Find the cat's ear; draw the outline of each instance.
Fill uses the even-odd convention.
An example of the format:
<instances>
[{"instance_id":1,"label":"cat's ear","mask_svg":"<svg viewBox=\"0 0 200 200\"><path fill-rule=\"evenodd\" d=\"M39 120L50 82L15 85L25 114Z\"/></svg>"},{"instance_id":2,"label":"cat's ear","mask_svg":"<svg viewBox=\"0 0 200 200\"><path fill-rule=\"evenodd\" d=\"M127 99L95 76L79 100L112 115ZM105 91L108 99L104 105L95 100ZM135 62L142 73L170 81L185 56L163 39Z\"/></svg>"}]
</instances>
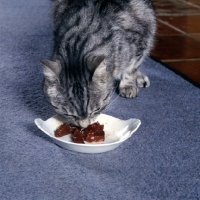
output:
<instances>
[{"instance_id":1,"label":"cat's ear","mask_svg":"<svg viewBox=\"0 0 200 200\"><path fill-rule=\"evenodd\" d=\"M88 57L87 60L87 66L90 72L94 73L95 70L100 66L103 61L104 59L105 61L105 57L104 55L100 55L96 56L97 55L92 55Z\"/></svg>"},{"instance_id":2,"label":"cat's ear","mask_svg":"<svg viewBox=\"0 0 200 200\"><path fill-rule=\"evenodd\" d=\"M61 69L61 65L60 61L56 60L56 61L45 60L41 60L42 63L44 67L44 74L46 78L50 81L60 80L59 79L59 75L61 71L62 67Z\"/></svg>"},{"instance_id":3,"label":"cat's ear","mask_svg":"<svg viewBox=\"0 0 200 200\"><path fill-rule=\"evenodd\" d=\"M98 66L95 70L92 77L92 80L97 83L97 82L101 83L105 82L106 76L107 78L107 72L108 74L106 67L105 58Z\"/></svg>"},{"instance_id":4,"label":"cat's ear","mask_svg":"<svg viewBox=\"0 0 200 200\"><path fill-rule=\"evenodd\" d=\"M87 66L89 70L92 74L92 81L96 82L97 83L101 81L103 81L104 78L102 77L106 77L107 70L106 69L105 57L104 55L100 55L96 56L97 55L92 55L88 57L87 62Z\"/></svg>"},{"instance_id":5,"label":"cat's ear","mask_svg":"<svg viewBox=\"0 0 200 200\"><path fill-rule=\"evenodd\" d=\"M105 60L102 60L101 62L95 70L93 76L103 75L106 71L106 65Z\"/></svg>"}]
</instances>

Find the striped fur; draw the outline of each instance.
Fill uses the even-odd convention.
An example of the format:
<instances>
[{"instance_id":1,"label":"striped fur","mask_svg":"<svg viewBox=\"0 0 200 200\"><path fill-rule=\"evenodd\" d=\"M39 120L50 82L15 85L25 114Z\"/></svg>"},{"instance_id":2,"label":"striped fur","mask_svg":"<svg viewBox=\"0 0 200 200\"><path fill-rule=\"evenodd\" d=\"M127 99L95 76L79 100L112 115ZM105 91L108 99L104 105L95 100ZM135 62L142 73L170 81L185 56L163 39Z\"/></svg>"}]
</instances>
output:
<instances>
[{"instance_id":1,"label":"striped fur","mask_svg":"<svg viewBox=\"0 0 200 200\"><path fill-rule=\"evenodd\" d=\"M54 107L56 112L64 116L67 121L84 126L91 122L91 120L105 108L108 103L116 80L120 80L119 89L120 96L131 98L136 96L138 91L138 87L149 87L149 82L148 77L140 73L139 66L152 47L156 26L154 14L150 0L68 0L54 0L53 12L55 44L52 61L44 60L43 63L45 67L44 72L45 78L44 91L49 101Z\"/></svg>"}]
</instances>

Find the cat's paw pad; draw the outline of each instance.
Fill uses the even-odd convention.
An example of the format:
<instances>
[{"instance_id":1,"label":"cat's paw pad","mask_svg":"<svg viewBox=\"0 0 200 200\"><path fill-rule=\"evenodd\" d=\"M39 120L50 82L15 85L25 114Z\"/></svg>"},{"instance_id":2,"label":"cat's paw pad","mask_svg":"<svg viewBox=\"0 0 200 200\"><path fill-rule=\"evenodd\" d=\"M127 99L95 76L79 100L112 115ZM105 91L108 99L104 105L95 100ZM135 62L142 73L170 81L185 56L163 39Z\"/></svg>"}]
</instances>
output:
<instances>
[{"instance_id":1,"label":"cat's paw pad","mask_svg":"<svg viewBox=\"0 0 200 200\"><path fill-rule=\"evenodd\" d=\"M136 79L137 86L143 88L141 87L146 88L150 86L150 82L148 77L146 75L140 74L142 75L139 75Z\"/></svg>"},{"instance_id":2,"label":"cat's paw pad","mask_svg":"<svg viewBox=\"0 0 200 200\"><path fill-rule=\"evenodd\" d=\"M138 88L135 86L130 85L130 86L121 87L119 88L119 92L120 96L128 98L133 98L137 96L138 92Z\"/></svg>"}]
</instances>

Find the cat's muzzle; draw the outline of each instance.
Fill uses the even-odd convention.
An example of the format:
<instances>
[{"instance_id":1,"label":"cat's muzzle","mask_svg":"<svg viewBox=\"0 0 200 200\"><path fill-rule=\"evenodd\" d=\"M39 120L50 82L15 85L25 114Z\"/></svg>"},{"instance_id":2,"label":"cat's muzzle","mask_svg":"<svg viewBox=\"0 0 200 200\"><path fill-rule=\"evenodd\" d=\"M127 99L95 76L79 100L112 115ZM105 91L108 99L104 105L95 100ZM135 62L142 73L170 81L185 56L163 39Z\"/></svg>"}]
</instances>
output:
<instances>
[{"instance_id":1,"label":"cat's muzzle","mask_svg":"<svg viewBox=\"0 0 200 200\"><path fill-rule=\"evenodd\" d=\"M96 116L92 118L88 118L81 120L77 121L78 125L82 127L83 128L84 128L93 123L94 123L97 117L98 116Z\"/></svg>"}]
</instances>

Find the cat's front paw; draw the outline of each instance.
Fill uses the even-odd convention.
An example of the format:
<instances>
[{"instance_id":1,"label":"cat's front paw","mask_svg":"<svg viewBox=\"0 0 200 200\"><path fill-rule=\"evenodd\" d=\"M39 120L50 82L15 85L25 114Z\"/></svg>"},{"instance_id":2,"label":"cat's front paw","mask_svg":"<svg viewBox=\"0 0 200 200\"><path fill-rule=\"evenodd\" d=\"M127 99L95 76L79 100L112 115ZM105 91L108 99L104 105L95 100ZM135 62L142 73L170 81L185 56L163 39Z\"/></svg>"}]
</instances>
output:
<instances>
[{"instance_id":1,"label":"cat's front paw","mask_svg":"<svg viewBox=\"0 0 200 200\"><path fill-rule=\"evenodd\" d=\"M149 87L150 83L149 79L146 75L140 74L142 75L138 75L136 79L137 86L142 88L142 87L146 88Z\"/></svg>"},{"instance_id":2,"label":"cat's front paw","mask_svg":"<svg viewBox=\"0 0 200 200\"><path fill-rule=\"evenodd\" d=\"M119 87L119 94L123 97L129 98L133 98L137 96L138 92L138 88L135 86L131 85L129 86Z\"/></svg>"}]
</instances>

